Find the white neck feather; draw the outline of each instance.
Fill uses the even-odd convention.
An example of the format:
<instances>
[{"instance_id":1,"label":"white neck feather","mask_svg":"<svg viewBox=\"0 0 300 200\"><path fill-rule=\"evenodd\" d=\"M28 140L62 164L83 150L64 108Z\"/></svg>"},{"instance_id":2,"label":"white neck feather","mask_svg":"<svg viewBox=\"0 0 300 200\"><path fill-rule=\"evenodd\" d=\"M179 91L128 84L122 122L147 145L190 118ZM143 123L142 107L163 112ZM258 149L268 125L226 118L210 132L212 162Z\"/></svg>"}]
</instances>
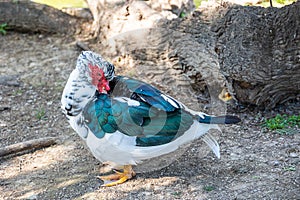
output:
<instances>
[{"instance_id":1,"label":"white neck feather","mask_svg":"<svg viewBox=\"0 0 300 200\"><path fill-rule=\"evenodd\" d=\"M69 78L63 92L61 101L62 105L62 109L67 113L70 113L75 116L81 113L82 110L85 106L95 94L96 89L93 85L89 83L86 77L80 73L78 69L74 69Z\"/></svg>"}]
</instances>

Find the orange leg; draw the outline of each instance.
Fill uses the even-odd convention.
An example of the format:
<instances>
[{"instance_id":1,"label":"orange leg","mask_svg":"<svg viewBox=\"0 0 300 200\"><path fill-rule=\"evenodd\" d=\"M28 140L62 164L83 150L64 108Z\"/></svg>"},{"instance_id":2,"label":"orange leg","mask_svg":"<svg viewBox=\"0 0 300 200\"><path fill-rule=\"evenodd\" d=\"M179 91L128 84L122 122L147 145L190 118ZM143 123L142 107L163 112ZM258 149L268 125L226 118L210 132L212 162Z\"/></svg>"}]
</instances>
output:
<instances>
[{"instance_id":1,"label":"orange leg","mask_svg":"<svg viewBox=\"0 0 300 200\"><path fill-rule=\"evenodd\" d=\"M115 174L104 176L100 176L99 178L104 181L105 180L111 181L114 180L113 182L102 185L106 187L114 186L120 184L121 184L134 177L136 173L133 170L131 165L125 165L123 168L123 172L115 171Z\"/></svg>"}]
</instances>

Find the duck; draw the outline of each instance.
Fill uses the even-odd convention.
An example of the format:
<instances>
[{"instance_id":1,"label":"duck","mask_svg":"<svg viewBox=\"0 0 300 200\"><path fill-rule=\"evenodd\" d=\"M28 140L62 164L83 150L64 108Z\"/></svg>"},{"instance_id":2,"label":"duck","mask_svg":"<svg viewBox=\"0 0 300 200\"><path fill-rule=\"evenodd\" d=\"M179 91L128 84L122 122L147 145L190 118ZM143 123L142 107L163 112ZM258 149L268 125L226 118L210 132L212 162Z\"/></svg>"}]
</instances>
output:
<instances>
[{"instance_id":1,"label":"duck","mask_svg":"<svg viewBox=\"0 0 300 200\"><path fill-rule=\"evenodd\" d=\"M200 138L211 148L216 157L220 158L220 148L218 143L214 137L209 133L209 129L218 129L218 124L235 124L241 121L239 117L232 115L214 116L196 111L190 109L182 103L148 83L130 77L115 75L115 68L113 64L107 61L100 55L92 51L82 51L78 57L75 69L71 73L63 91L61 101L61 107L71 126L85 142L93 156L102 163L108 163L112 168L116 169L113 174L98 177L107 183L103 185L107 187L121 184L128 180L133 178L136 174L132 167L142 163L146 160L151 159L171 153L175 151L182 146Z\"/></svg>"}]
</instances>

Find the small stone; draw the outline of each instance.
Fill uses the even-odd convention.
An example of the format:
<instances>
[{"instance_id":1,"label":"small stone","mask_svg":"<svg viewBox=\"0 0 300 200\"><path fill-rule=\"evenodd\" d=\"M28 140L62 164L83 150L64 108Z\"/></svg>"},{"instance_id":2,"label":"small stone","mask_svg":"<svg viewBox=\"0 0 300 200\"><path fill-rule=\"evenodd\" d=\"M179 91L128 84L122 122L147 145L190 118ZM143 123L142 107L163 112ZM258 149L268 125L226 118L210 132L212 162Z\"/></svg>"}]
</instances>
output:
<instances>
[{"instance_id":1,"label":"small stone","mask_svg":"<svg viewBox=\"0 0 300 200\"><path fill-rule=\"evenodd\" d=\"M9 106L0 106L0 111L10 110L12 108Z\"/></svg>"},{"instance_id":2,"label":"small stone","mask_svg":"<svg viewBox=\"0 0 300 200\"><path fill-rule=\"evenodd\" d=\"M7 125L7 124L0 121L0 127L6 127Z\"/></svg>"},{"instance_id":3,"label":"small stone","mask_svg":"<svg viewBox=\"0 0 300 200\"><path fill-rule=\"evenodd\" d=\"M32 195L25 199L30 200L34 200L38 199L38 196L35 194Z\"/></svg>"},{"instance_id":4,"label":"small stone","mask_svg":"<svg viewBox=\"0 0 300 200\"><path fill-rule=\"evenodd\" d=\"M153 186L149 183L147 184L146 184L144 188L145 188L145 190L151 191Z\"/></svg>"},{"instance_id":5,"label":"small stone","mask_svg":"<svg viewBox=\"0 0 300 200\"><path fill-rule=\"evenodd\" d=\"M273 166L277 166L281 163L277 160L276 160L272 162Z\"/></svg>"},{"instance_id":6,"label":"small stone","mask_svg":"<svg viewBox=\"0 0 300 200\"><path fill-rule=\"evenodd\" d=\"M0 75L0 85L11 86L20 86L20 82L18 80L18 76L16 75Z\"/></svg>"},{"instance_id":7,"label":"small stone","mask_svg":"<svg viewBox=\"0 0 300 200\"><path fill-rule=\"evenodd\" d=\"M299 157L298 156L298 154L294 152L292 152L288 155L293 158Z\"/></svg>"}]
</instances>

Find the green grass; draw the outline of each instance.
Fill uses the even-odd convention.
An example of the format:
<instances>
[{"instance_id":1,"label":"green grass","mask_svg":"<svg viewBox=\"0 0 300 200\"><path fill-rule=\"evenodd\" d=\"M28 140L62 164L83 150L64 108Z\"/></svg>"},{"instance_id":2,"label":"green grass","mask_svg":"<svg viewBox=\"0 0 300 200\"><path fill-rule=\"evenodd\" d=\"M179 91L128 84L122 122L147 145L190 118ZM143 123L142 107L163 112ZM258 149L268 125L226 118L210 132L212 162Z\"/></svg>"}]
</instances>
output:
<instances>
[{"instance_id":1,"label":"green grass","mask_svg":"<svg viewBox=\"0 0 300 200\"><path fill-rule=\"evenodd\" d=\"M195 7L198 8L201 4L202 0L194 0Z\"/></svg>"},{"instance_id":2,"label":"green grass","mask_svg":"<svg viewBox=\"0 0 300 200\"><path fill-rule=\"evenodd\" d=\"M280 7L291 4L292 3L297 1L295 0L273 0L272 2L274 7ZM257 4L255 4L255 6L259 6L268 7L270 6L270 4L269 0L263 0L261 3ZM206 0L194 0L194 3L197 9L200 5L201 5L202 1L208 1ZM220 0L218 1L216 1L220 3L222 1ZM246 3L245 7L247 5Z\"/></svg>"},{"instance_id":3,"label":"green grass","mask_svg":"<svg viewBox=\"0 0 300 200\"><path fill-rule=\"evenodd\" d=\"M179 18L183 18L187 16L187 14L186 13L182 11L179 16Z\"/></svg>"},{"instance_id":4,"label":"green grass","mask_svg":"<svg viewBox=\"0 0 300 200\"><path fill-rule=\"evenodd\" d=\"M72 8L86 8L88 7L85 1L85 0L43 0L31 0L37 3L45 4L56 8L58 9L74 7ZM295 0L273 0L273 6L276 7L280 7L290 4L297 1ZM260 4L257 5L268 7L270 6L269 0L262 0L264 1ZM202 1L209 1L207 0L194 0L194 3L197 9L200 5L201 5ZM221 2L221 0L220 0L217 2ZM179 17L183 17L185 16L181 16Z\"/></svg>"},{"instance_id":5,"label":"green grass","mask_svg":"<svg viewBox=\"0 0 300 200\"><path fill-rule=\"evenodd\" d=\"M171 193L172 195L176 196L180 196L182 193L178 191Z\"/></svg>"},{"instance_id":6,"label":"green grass","mask_svg":"<svg viewBox=\"0 0 300 200\"><path fill-rule=\"evenodd\" d=\"M4 35L8 32L6 30L7 28L7 23L3 23L1 24L0 25L0 32L3 36Z\"/></svg>"},{"instance_id":7,"label":"green grass","mask_svg":"<svg viewBox=\"0 0 300 200\"><path fill-rule=\"evenodd\" d=\"M209 192L215 190L215 187L211 185L206 185L208 186L204 186L203 189L207 192Z\"/></svg>"},{"instance_id":8,"label":"green grass","mask_svg":"<svg viewBox=\"0 0 300 200\"><path fill-rule=\"evenodd\" d=\"M263 125L265 127L269 129L270 130L275 131L280 134L292 134L297 132L299 131L292 131L295 129L299 129L300 125L300 115L293 115L289 116L285 114L283 115L278 114L274 117L269 119L266 119Z\"/></svg>"},{"instance_id":9,"label":"green grass","mask_svg":"<svg viewBox=\"0 0 300 200\"><path fill-rule=\"evenodd\" d=\"M38 108L40 109L36 110L36 114L35 115L36 119L41 120L46 120L47 119L46 112L44 108Z\"/></svg>"},{"instance_id":10,"label":"green grass","mask_svg":"<svg viewBox=\"0 0 300 200\"><path fill-rule=\"evenodd\" d=\"M282 7L293 3L297 1L295 0L272 0L273 7ZM257 4L264 7L269 7L270 5L270 4L269 0L264 0L261 4Z\"/></svg>"},{"instance_id":11,"label":"green grass","mask_svg":"<svg viewBox=\"0 0 300 200\"><path fill-rule=\"evenodd\" d=\"M296 171L296 167L292 166L289 166L282 169L287 172L292 172Z\"/></svg>"},{"instance_id":12,"label":"green grass","mask_svg":"<svg viewBox=\"0 0 300 200\"><path fill-rule=\"evenodd\" d=\"M58 9L67 8L86 8L88 7L85 1L83 0L31 0L37 3L44 4L54 7Z\"/></svg>"},{"instance_id":13,"label":"green grass","mask_svg":"<svg viewBox=\"0 0 300 200\"><path fill-rule=\"evenodd\" d=\"M287 166L289 167L285 167L284 170L285 171L296 171L296 168L293 166Z\"/></svg>"},{"instance_id":14,"label":"green grass","mask_svg":"<svg viewBox=\"0 0 300 200\"><path fill-rule=\"evenodd\" d=\"M13 94L14 96L18 95L22 95L23 93L24 92L20 89L18 89L14 91Z\"/></svg>"}]
</instances>

